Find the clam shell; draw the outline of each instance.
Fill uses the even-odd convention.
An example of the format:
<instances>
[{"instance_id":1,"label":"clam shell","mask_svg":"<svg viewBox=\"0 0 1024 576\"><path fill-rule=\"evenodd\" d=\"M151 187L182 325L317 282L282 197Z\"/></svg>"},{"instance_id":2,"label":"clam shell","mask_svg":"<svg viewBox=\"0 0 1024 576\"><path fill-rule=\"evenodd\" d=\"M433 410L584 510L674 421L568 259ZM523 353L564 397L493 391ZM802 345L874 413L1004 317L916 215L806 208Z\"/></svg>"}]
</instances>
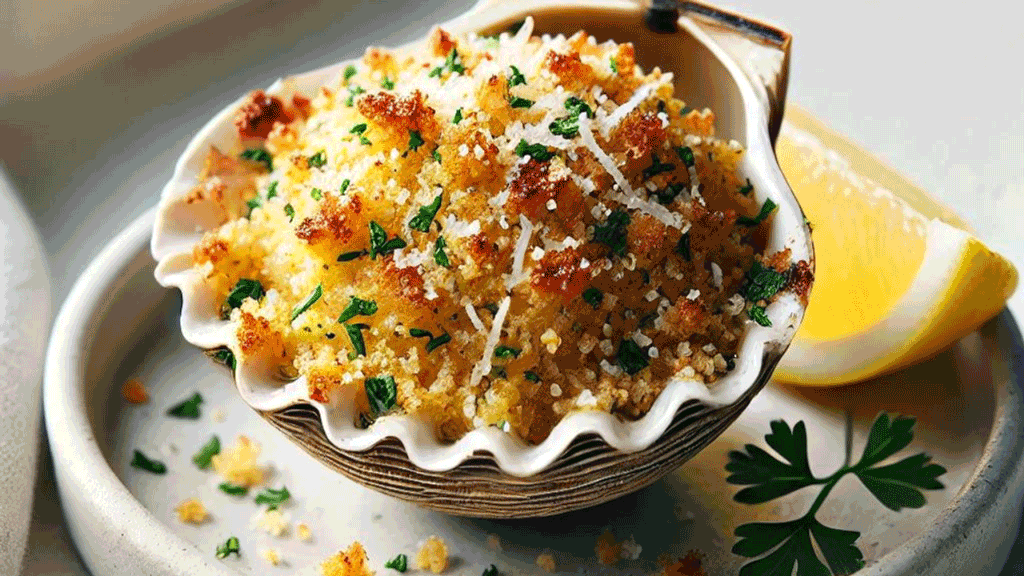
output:
<instances>
[{"instance_id":1,"label":"clam shell","mask_svg":"<svg viewBox=\"0 0 1024 576\"><path fill-rule=\"evenodd\" d=\"M750 326L743 339L734 370L711 387L678 376L659 396L646 416L631 422L604 412L577 412L567 415L543 442L533 447L493 428L475 430L453 443L438 442L428 424L408 415L385 416L368 429L357 429L352 391L328 406L309 399L304 378L283 385L270 368L251 358L240 361L235 374L237 389L247 403L321 462L355 481L385 493L444 512L475 517L531 517L551 515L598 504L649 485L693 456L726 428L766 383L803 317L804 305L788 293L767 308L772 327ZM535 20L535 33L568 33L584 28L594 36L633 42L644 69L656 66L675 73L677 94L717 113L719 133L737 140L748 149L740 170L751 180L760 203L770 197L778 206L769 236L768 250L791 249L793 259L814 263L810 235L802 213L777 164L771 145L781 120L788 67L789 35L770 26L703 4L689 2L674 34L657 34L644 28L645 11L638 3L608 0L503 3L486 0L444 27L453 32L497 31L530 14ZM235 136L232 118L241 100L217 114L188 145L161 197L150 250L159 263L155 275L161 285L179 287L183 299L181 329L188 342L206 349L233 344L231 327L219 317L219 303L191 266L191 250L206 231L221 224L209 205L183 200L194 186L209 145L232 149ZM338 75L348 62L277 81L266 92L286 96L296 91L307 93Z\"/></svg>"}]
</instances>

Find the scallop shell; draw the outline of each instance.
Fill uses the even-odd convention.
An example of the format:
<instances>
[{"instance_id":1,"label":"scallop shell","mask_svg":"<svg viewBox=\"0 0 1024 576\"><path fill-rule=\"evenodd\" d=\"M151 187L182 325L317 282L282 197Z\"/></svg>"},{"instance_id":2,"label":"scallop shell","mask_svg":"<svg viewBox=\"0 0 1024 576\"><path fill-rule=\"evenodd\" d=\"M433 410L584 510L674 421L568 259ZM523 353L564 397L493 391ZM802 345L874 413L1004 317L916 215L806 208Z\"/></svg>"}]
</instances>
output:
<instances>
[{"instance_id":1,"label":"scallop shell","mask_svg":"<svg viewBox=\"0 0 1024 576\"><path fill-rule=\"evenodd\" d=\"M678 376L667 386L644 417L629 422L607 413L579 412L568 414L541 444L532 446L493 428L474 430L452 444L439 442L428 424L412 416L384 416L366 430L356 427L354 393L350 390L330 406L309 399L304 378L283 385L259 360L243 359L235 371L235 384L244 401L324 464L371 488L443 512L476 517L531 517L552 515L605 502L651 484L693 456L722 432L767 382L803 317L804 305L788 293L767 308L772 327L750 325L740 347L735 369L710 388ZM643 27L646 11L634 2L609 0L505 3L485 0L444 28L456 32L499 30L531 14L537 33L568 33L583 28L595 36L633 42L646 70L655 65L675 73L677 93L717 111L719 132L735 139L747 148L741 170L751 180L760 203L769 197L779 206L769 235L768 250L791 249L793 259L814 262L810 234L802 213L777 164L771 145L779 127L786 85L790 36L785 32L708 5L689 2L675 33L658 34ZM218 113L190 142L161 196L150 250L159 263L155 275L160 284L182 290L181 330L187 341L207 350L235 342L229 324L220 318L217 298L192 268L192 247L221 222L209 204L184 200L195 185L209 145L232 149L236 136L232 120L241 100ZM270 94L311 93L348 65L343 63L280 80L265 91Z\"/></svg>"}]
</instances>

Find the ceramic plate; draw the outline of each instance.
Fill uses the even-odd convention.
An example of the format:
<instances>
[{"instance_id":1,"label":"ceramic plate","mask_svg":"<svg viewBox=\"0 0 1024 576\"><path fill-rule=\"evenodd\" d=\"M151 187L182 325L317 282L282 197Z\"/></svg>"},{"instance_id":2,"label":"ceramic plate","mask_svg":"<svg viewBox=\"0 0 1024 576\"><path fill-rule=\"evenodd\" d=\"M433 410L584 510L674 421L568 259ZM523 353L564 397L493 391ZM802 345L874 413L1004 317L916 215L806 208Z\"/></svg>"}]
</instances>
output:
<instances>
[{"instance_id":1,"label":"ceramic plate","mask_svg":"<svg viewBox=\"0 0 1024 576\"><path fill-rule=\"evenodd\" d=\"M656 571L658 559L699 551L708 574L735 574L746 559L732 554L735 527L747 522L792 520L802 515L818 492L809 488L755 507L732 501L737 488L725 482L727 454L749 443L763 446L772 419L807 423L811 469L820 477L843 463L848 449L859 454L873 417L881 410L917 417L916 435L906 454L927 450L946 470L943 490L929 491L925 507L895 513L883 507L852 476L840 482L817 516L827 526L861 532L857 544L867 562L865 574L980 573L984 564L997 567L1005 560L1020 515L1021 397L1021 339L1008 312L932 360L908 370L861 385L827 390L793 389L770 385L722 436L681 469L636 494L590 510L535 521L489 521L462 519L429 512L364 489L319 464L283 437L240 401L227 370L182 340L178 326L180 295L155 284L148 248L152 212L115 239L82 276L62 308L49 349L44 399L59 487L68 520L83 559L95 574L316 574L318 563L356 539L364 543L377 574L389 574L383 563L398 552L413 555L422 539L435 534L447 541L454 560L446 574L478 576L492 562L504 574L541 574L534 561L540 553L552 553L559 572L597 574L648 574ZM279 539L253 526L259 510L251 497L236 499L217 490L218 476L195 468L190 456L215 433L227 445L241 433L261 443L272 487L287 486L294 498L284 507L292 529ZM632 555L611 568L599 565L594 554L596 540L606 530L635 544ZM178 522L175 505L188 498L200 498L213 517L200 527ZM205 398L198 421L169 418L165 410L197 391ZM148 404L130 405L120 395L121 384L132 377L143 381L152 396ZM136 448L167 463L168 473L156 476L128 465ZM241 540L242 556L217 561L214 547L232 534ZM295 538L295 523L307 523L315 534L309 543ZM277 551L285 564L271 568L260 554L265 548Z\"/></svg>"}]
</instances>

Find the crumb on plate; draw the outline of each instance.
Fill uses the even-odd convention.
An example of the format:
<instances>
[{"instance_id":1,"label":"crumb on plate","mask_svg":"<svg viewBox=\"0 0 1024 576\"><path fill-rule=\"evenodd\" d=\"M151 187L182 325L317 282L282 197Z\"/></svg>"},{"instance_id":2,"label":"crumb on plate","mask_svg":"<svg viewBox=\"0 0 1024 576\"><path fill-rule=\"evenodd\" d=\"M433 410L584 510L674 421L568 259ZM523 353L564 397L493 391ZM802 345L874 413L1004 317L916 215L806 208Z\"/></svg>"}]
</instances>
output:
<instances>
[{"instance_id":1,"label":"crumb on plate","mask_svg":"<svg viewBox=\"0 0 1024 576\"><path fill-rule=\"evenodd\" d=\"M147 390L143 383L137 378L133 378L126 381L122 386L121 392L126 401L133 404L139 404L146 403L149 399L149 395Z\"/></svg>"},{"instance_id":2,"label":"crumb on plate","mask_svg":"<svg viewBox=\"0 0 1024 576\"><path fill-rule=\"evenodd\" d=\"M287 535L290 527L288 515L278 509L265 509L256 518L256 527L272 536L280 538Z\"/></svg>"},{"instance_id":3,"label":"crumb on plate","mask_svg":"<svg viewBox=\"0 0 1024 576\"><path fill-rule=\"evenodd\" d=\"M310 528L304 523L299 523L296 527L296 534L299 540L306 542L312 541L312 532Z\"/></svg>"},{"instance_id":4,"label":"crumb on plate","mask_svg":"<svg viewBox=\"0 0 1024 576\"><path fill-rule=\"evenodd\" d=\"M261 551L261 554L266 561L270 564L274 566L278 566L281 562L280 557L277 551L273 549L265 549Z\"/></svg>"},{"instance_id":5,"label":"crumb on plate","mask_svg":"<svg viewBox=\"0 0 1024 576\"><path fill-rule=\"evenodd\" d=\"M442 573L448 567L448 549L444 541L436 536L431 535L424 543L419 550L416 557L416 562L417 568L424 570L428 570L436 574Z\"/></svg>"},{"instance_id":6,"label":"crumb on plate","mask_svg":"<svg viewBox=\"0 0 1024 576\"><path fill-rule=\"evenodd\" d=\"M367 555L361 543L357 541L352 543L347 551L340 551L335 555L331 557L321 565L321 573L325 576L373 576L374 572L369 569Z\"/></svg>"},{"instance_id":7,"label":"crumb on plate","mask_svg":"<svg viewBox=\"0 0 1024 576\"><path fill-rule=\"evenodd\" d=\"M248 488L262 484L264 480L264 469L258 465L256 461L260 453L260 446L245 436L240 435L235 446L224 449L218 454L212 457L211 461L217 473L230 483Z\"/></svg>"},{"instance_id":8,"label":"crumb on plate","mask_svg":"<svg viewBox=\"0 0 1024 576\"><path fill-rule=\"evenodd\" d=\"M200 500L193 498L184 501L175 508L179 521L183 523L187 523L196 525L201 524L206 521L209 517L208 511Z\"/></svg>"},{"instance_id":9,"label":"crumb on plate","mask_svg":"<svg viewBox=\"0 0 1024 576\"><path fill-rule=\"evenodd\" d=\"M536 559L536 563L543 571L550 573L555 572L556 568L556 565L554 557L551 553L541 553Z\"/></svg>"}]
</instances>

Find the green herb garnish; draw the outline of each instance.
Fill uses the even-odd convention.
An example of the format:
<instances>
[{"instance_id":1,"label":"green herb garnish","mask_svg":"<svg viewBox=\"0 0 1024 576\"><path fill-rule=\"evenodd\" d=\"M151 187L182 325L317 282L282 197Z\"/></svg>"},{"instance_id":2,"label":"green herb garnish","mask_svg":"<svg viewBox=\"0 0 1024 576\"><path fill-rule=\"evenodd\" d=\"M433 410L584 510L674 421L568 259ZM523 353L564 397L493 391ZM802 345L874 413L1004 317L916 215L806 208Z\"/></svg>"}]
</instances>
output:
<instances>
[{"instance_id":1,"label":"green herb garnish","mask_svg":"<svg viewBox=\"0 0 1024 576\"><path fill-rule=\"evenodd\" d=\"M464 74L465 70L460 57L455 49L453 48L446 58L446 60L444 64L433 69L428 75L430 77L440 77L444 71L460 74Z\"/></svg>"},{"instance_id":2,"label":"green herb garnish","mask_svg":"<svg viewBox=\"0 0 1024 576\"><path fill-rule=\"evenodd\" d=\"M392 569L402 573L406 572L408 567L408 557L404 554L399 554L385 563L385 568Z\"/></svg>"},{"instance_id":3,"label":"green herb garnish","mask_svg":"<svg viewBox=\"0 0 1024 576\"><path fill-rule=\"evenodd\" d=\"M221 448L219 438L215 435L191 457L193 462L199 469L206 469L211 465L212 457L220 453Z\"/></svg>"},{"instance_id":4,"label":"green herb garnish","mask_svg":"<svg viewBox=\"0 0 1024 576\"><path fill-rule=\"evenodd\" d=\"M361 145L365 145L367 146L372 145L372 141L369 140L365 135L361 135L359 139L359 141Z\"/></svg>"},{"instance_id":5,"label":"green herb garnish","mask_svg":"<svg viewBox=\"0 0 1024 576\"><path fill-rule=\"evenodd\" d=\"M526 371L524 374L524 378L529 381L535 383L540 381L540 377L535 372L531 371Z\"/></svg>"},{"instance_id":6,"label":"green herb garnish","mask_svg":"<svg viewBox=\"0 0 1024 576\"><path fill-rule=\"evenodd\" d=\"M752 319L763 326L772 326L763 308L755 305L760 301L769 299L781 290L787 280L785 275L765 266L755 260L747 274L739 290L739 294L749 301L755 304L754 308L748 314ZM758 312L753 311L759 308Z\"/></svg>"},{"instance_id":7,"label":"green herb garnish","mask_svg":"<svg viewBox=\"0 0 1024 576\"><path fill-rule=\"evenodd\" d=\"M675 169L675 165L671 163L665 163L661 162L656 153L651 155L652 160L652 164L643 170L642 173L644 180L649 179L656 175L673 170Z\"/></svg>"},{"instance_id":8,"label":"green herb garnish","mask_svg":"<svg viewBox=\"0 0 1024 576\"><path fill-rule=\"evenodd\" d=\"M352 107L354 104L354 99L357 95L365 93L366 91L365 89L359 86L349 87L349 95L345 101L345 105L348 107Z\"/></svg>"},{"instance_id":9,"label":"green herb garnish","mask_svg":"<svg viewBox=\"0 0 1024 576\"><path fill-rule=\"evenodd\" d=\"M294 207L288 202L283 208L285 213L289 218L290 223L294 219L295 213Z\"/></svg>"},{"instance_id":10,"label":"green herb garnish","mask_svg":"<svg viewBox=\"0 0 1024 576\"><path fill-rule=\"evenodd\" d=\"M371 410L374 416L378 416L384 414L393 408L397 402L397 389L393 376L367 378L364 383L364 387L368 398Z\"/></svg>"},{"instance_id":11,"label":"green herb garnish","mask_svg":"<svg viewBox=\"0 0 1024 576\"><path fill-rule=\"evenodd\" d=\"M754 305L748 312L748 317L759 325L767 327L771 326L771 320L767 317L767 312L765 307Z\"/></svg>"},{"instance_id":12,"label":"green herb garnish","mask_svg":"<svg viewBox=\"0 0 1024 576\"><path fill-rule=\"evenodd\" d=\"M314 167L319 168L323 167L326 163L326 152L322 150L307 158L307 167L312 168Z\"/></svg>"},{"instance_id":13,"label":"green herb garnish","mask_svg":"<svg viewBox=\"0 0 1024 576\"><path fill-rule=\"evenodd\" d=\"M807 448L807 432L803 422L798 422L792 429L782 420L773 421L765 440L780 458L749 443L743 451L730 451L726 470L730 472L727 482L745 487L733 497L737 501L746 504L762 504L808 486L823 486L806 514L797 520L775 523L751 523L738 526L734 533L739 539L732 549L732 553L754 559L741 568L740 576L762 576L793 573L795 564L800 575L851 574L864 566L863 555L855 544L861 533L828 527L820 523L815 516L836 484L847 474L853 474L886 507L897 512L904 508L920 508L927 502L922 491L943 489L943 484L937 479L947 471L923 452L884 466L878 465L907 447L913 439L914 418L899 416L892 420L884 411L874 421L860 460L854 464L846 464L833 474L822 478L815 477L810 470Z\"/></svg>"},{"instance_id":14,"label":"green herb garnish","mask_svg":"<svg viewBox=\"0 0 1024 576\"><path fill-rule=\"evenodd\" d=\"M191 397L173 406L166 411L167 415L178 418L193 419L197 419L201 416L199 407L203 400L202 396L198 393L194 393Z\"/></svg>"},{"instance_id":15,"label":"green herb garnish","mask_svg":"<svg viewBox=\"0 0 1024 576\"><path fill-rule=\"evenodd\" d=\"M573 138L578 135L578 118L570 116L552 121L549 125L549 131L553 134L569 139Z\"/></svg>"},{"instance_id":16,"label":"green herb garnish","mask_svg":"<svg viewBox=\"0 0 1024 576\"><path fill-rule=\"evenodd\" d=\"M658 201L664 205L668 205L672 203L679 194L685 187L685 185L680 183L670 183L663 189L655 192Z\"/></svg>"},{"instance_id":17,"label":"green herb garnish","mask_svg":"<svg viewBox=\"0 0 1024 576\"><path fill-rule=\"evenodd\" d=\"M409 228L423 232L428 232L429 228L441 205L442 195L439 193L429 205L419 208L417 215L412 218L409 222Z\"/></svg>"},{"instance_id":18,"label":"green herb garnish","mask_svg":"<svg viewBox=\"0 0 1024 576\"><path fill-rule=\"evenodd\" d=\"M421 132L410 130L409 133L409 140L408 145L409 149L413 151L417 151L419 147L423 145L424 141L420 133Z\"/></svg>"},{"instance_id":19,"label":"green herb garnish","mask_svg":"<svg viewBox=\"0 0 1024 576\"><path fill-rule=\"evenodd\" d=\"M462 121L463 118L462 109L461 107L456 110L456 112L453 117L452 123L457 125L458 124Z\"/></svg>"},{"instance_id":20,"label":"green herb garnish","mask_svg":"<svg viewBox=\"0 0 1024 576\"><path fill-rule=\"evenodd\" d=\"M618 66L616 61L614 57L610 57L610 67L613 73L618 74L619 72Z\"/></svg>"},{"instance_id":21,"label":"green herb garnish","mask_svg":"<svg viewBox=\"0 0 1024 576\"><path fill-rule=\"evenodd\" d=\"M272 165L272 157L269 152L261 148L254 148L252 149L248 149L241 153L240 157L251 161L263 164L267 172L271 172L273 170Z\"/></svg>"},{"instance_id":22,"label":"green herb garnish","mask_svg":"<svg viewBox=\"0 0 1024 576\"><path fill-rule=\"evenodd\" d=\"M683 258L685 260L689 262L692 258L690 243L690 236L688 231L682 235L675 248L676 253L680 254Z\"/></svg>"},{"instance_id":23,"label":"green herb garnish","mask_svg":"<svg viewBox=\"0 0 1024 576\"><path fill-rule=\"evenodd\" d=\"M349 303L338 318L338 323L343 323L358 315L369 316L375 314L379 308L375 300L365 300L352 296Z\"/></svg>"},{"instance_id":24,"label":"green herb garnish","mask_svg":"<svg viewBox=\"0 0 1024 576\"><path fill-rule=\"evenodd\" d=\"M318 284L311 294L302 302L293 308L291 315L291 321L294 321L299 316L307 310L320 299L323 293L322 285Z\"/></svg>"},{"instance_id":25,"label":"green herb garnish","mask_svg":"<svg viewBox=\"0 0 1024 576\"><path fill-rule=\"evenodd\" d=\"M355 259L368 253L367 251L363 250L359 251L346 252L342 254L337 257L337 262L347 262Z\"/></svg>"},{"instance_id":26,"label":"green herb garnish","mask_svg":"<svg viewBox=\"0 0 1024 576\"><path fill-rule=\"evenodd\" d=\"M382 82L382 87L387 90L391 90L395 88L395 83L388 77L384 77L384 78Z\"/></svg>"},{"instance_id":27,"label":"green herb garnish","mask_svg":"<svg viewBox=\"0 0 1024 576\"><path fill-rule=\"evenodd\" d=\"M215 361L229 367L233 372L236 368L236 360L231 350L225 347L224 347L206 351L206 354Z\"/></svg>"},{"instance_id":28,"label":"green herb garnish","mask_svg":"<svg viewBox=\"0 0 1024 576\"><path fill-rule=\"evenodd\" d=\"M137 468L156 474L165 474L167 470L166 465L159 461L148 458L140 450L134 450L133 454L133 458L130 463L131 466Z\"/></svg>"},{"instance_id":29,"label":"green herb garnish","mask_svg":"<svg viewBox=\"0 0 1024 576\"><path fill-rule=\"evenodd\" d=\"M515 149L516 154L521 157L529 155L534 159L540 162L545 162L555 155L542 144L528 144L525 139L521 139Z\"/></svg>"},{"instance_id":30,"label":"green herb garnish","mask_svg":"<svg viewBox=\"0 0 1024 576\"><path fill-rule=\"evenodd\" d=\"M343 195L345 194L350 185L350 180L348 179L344 179L341 184L339 188L339 193Z\"/></svg>"},{"instance_id":31,"label":"green herb garnish","mask_svg":"<svg viewBox=\"0 0 1024 576\"><path fill-rule=\"evenodd\" d=\"M737 218L736 222L738 225L749 226L756 226L758 225L770 216L777 206L771 199L766 199L756 216L752 218L744 216Z\"/></svg>"},{"instance_id":32,"label":"green herb garnish","mask_svg":"<svg viewBox=\"0 0 1024 576\"><path fill-rule=\"evenodd\" d=\"M344 71L343 77L345 82L349 80L355 75L357 74L357 69L352 65L348 65Z\"/></svg>"},{"instance_id":33,"label":"green herb garnish","mask_svg":"<svg viewBox=\"0 0 1024 576\"><path fill-rule=\"evenodd\" d=\"M481 576L498 576L498 571L495 565L491 564L482 572Z\"/></svg>"},{"instance_id":34,"label":"green herb garnish","mask_svg":"<svg viewBox=\"0 0 1024 576\"><path fill-rule=\"evenodd\" d=\"M227 482L223 482L218 485L218 487L221 491L229 495L236 496L244 496L249 492L247 487Z\"/></svg>"},{"instance_id":35,"label":"green herb garnish","mask_svg":"<svg viewBox=\"0 0 1024 576\"><path fill-rule=\"evenodd\" d=\"M441 163L442 161L442 157L437 148L435 148L432 152L432 157L436 162Z\"/></svg>"},{"instance_id":36,"label":"green herb garnish","mask_svg":"<svg viewBox=\"0 0 1024 576\"><path fill-rule=\"evenodd\" d=\"M530 108L534 103L535 101L524 98L514 96L509 99L510 106L513 108Z\"/></svg>"},{"instance_id":37,"label":"green herb garnish","mask_svg":"<svg viewBox=\"0 0 1024 576\"><path fill-rule=\"evenodd\" d=\"M434 261L439 265L446 268L450 266L450 261L445 251L447 244L443 237L438 237L435 243L435 247L433 253Z\"/></svg>"},{"instance_id":38,"label":"green herb garnish","mask_svg":"<svg viewBox=\"0 0 1024 576\"><path fill-rule=\"evenodd\" d=\"M272 181L268 187L266 197L268 200L273 198L277 196L278 181Z\"/></svg>"},{"instance_id":39,"label":"green herb garnish","mask_svg":"<svg viewBox=\"0 0 1024 576\"><path fill-rule=\"evenodd\" d=\"M630 222L630 217L627 211L621 210L616 210L610 214L608 218L604 223L596 224L594 230L594 241L608 246L614 254L624 256L627 249L627 228Z\"/></svg>"},{"instance_id":40,"label":"green herb garnish","mask_svg":"<svg viewBox=\"0 0 1024 576\"><path fill-rule=\"evenodd\" d=\"M259 197L255 197L247 201L246 205L249 209L246 217L251 218L252 213L256 208L260 208L263 204Z\"/></svg>"},{"instance_id":41,"label":"green herb garnish","mask_svg":"<svg viewBox=\"0 0 1024 576\"><path fill-rule=\"evenodd\" d=\"M564 106L574 118L578 118L580 114L585 113L590 118L594 118L594 113L591 107L584 101L574 96L571 96L565 101Z\"/></svg>"},{"instance_id":42,"label":"green herb garnish","mask_svg":"<svg viewBox=\"0 0 1024 576\"><path fill-rule=\"evenodd\" d=\"M280 490L271 489L269 488L264 490L255 497L255 503L258 505L268 505L268 510L273 510L278 508L282 504L290 498L290 494L288 490L284 485Z\"/></svg>"},{"instance_id":43,"label":"green herb garnish","mask_svg":"<svg viewBox=\"0 0 1024 576\"><path fill-rule=\"evenodd\" d=\"M378 254L383 255L395 250L406 246L406 242L396 236L388 241L387 237L387 233L384 228L374 221L369 222L370 238L370 253L371 259L375 259Z\"/></svg>"},{"instance_id":44,"label":"green herb garnish","mask_svg":"<svg viewBox=\"0 0 1024 576\"><path fill-rule=\"evenodd\" d=\"M746 196L753 192L754 188L749 179L746 179L746 184L740 188L739 193Z\"/></svg>"},{"instance_id":45,"label":"green herb garnish","mask_svg":"<svg viewBox=\"0 0 1024 576\"><path fill-rule=\"evenodd\" d=\"M410 336L418 338L428 338L428 341L426 345L426 351L429 353L435 349L451 341L451 337L448 333L444 333L435 338L431 332L422 329L412 328L409 331Z\"/></svg>"},{"instance_id":46,"label":"green herb garnish","mask_svg":"<svg viewBox=\"0 0 1024 576\"><path fill-rule=\"evenodd\" d=\"M617 364L628 374L632 376L639 372L648 366L648 357L644 350L635 342L631 339L624 339L620 345L616 358Z\"/></svg>"},{"instance_id":47,"label":"green herb garnish","mask_svg":"<svg viewBox=\"0 0 1024 576\"><path fill-rule=\"evenodd\" d=\"M224 559L228 556L233 553L237 556L240 556L240 546L239 539L234 536L230 536L224 543L217 546L216 551L216 557L219 559Z\"/></svg>"},{"instance_id":48,"label":"green herb garnish","mask_svg":"<svg viewBox=\"0 0 1024 576\"><path fill-rule=\"evenodd\" d=\"M360 323L354 324L345 324L344 326L353 348L353 352L349 353L348 359L353 360L360 356L366 356L366 351L365 342L362 334L362 330L369 329L369 325Z\"/></svg>"},{"instance_id":49,"label":"green herb garnish","mask_svg":"<svg viewBox=\"0 0 1024 576\"><path fill-rule=\"evenodd\" d=\"M508 358L513 357L517 358L521 354L521 349L502 345L495 347L494 356L498 358Z\"/></svg>"},{"instance_id":50,"label":"green herb garnish","mask_svg":"<svg viewBox=\"0 0 1024 576\"><path fill-rule=\"evenodd\" d=\"M312 198L317 201L322 200L323 196L323 192L321 189L317 188L313 187L315 188L312 188L310 193Z\"/></svg>"},{"instance_id":51,"label":"green herb garnish","mask_svg":"<svg viewBox=\"0 0 1024 576\"><path fill-rule=\"evenodd\" d=\"M264 296L264 290L260 282L255 280L240 278L226 299L227 306L231 309L240 307L243 302L246 298L251 298L258 301Z\"/></svg>"},{"instance_id":52,"label":"green herb garnish","mask_svg":"<svg viewBox=\"0 0 1024 576\"><path fill-rule=\"evenodd\" d=\"M599 308L603 300L603 293L598 288L591 287L582 292L582 297L585 302L591 305L595 309Z\"/></svg>"},{"instance_id":53,"label":"green herb garnish","mask_svg":"<svg viewBox=\"0 0 1024 576\"><path fill-rule=\"evenodd\" d=\"M511 87L519 85L525 85L526 81L525 77L515 65L510 66L512 73L510 76L508 83L508 86Z\"/></svg>"},{"instance_id":54,"label":"green herb garnish","mask_svg":"<svg viewBox=\"0 0 1024 576\"><path fill-rule=\"evenodd\" d=\"M688 147L676 147L675 151L677 155L686 167L693 167L695 164L695 158L692 149Z\"/></svg>"},{"instance_id":55,"label":"green herb garnish","mask_svg":"<svg viewBox=\"0 0 1024 576\"><path fill-rule=\"evenodd\" d=\"M367 130L368 126L366 123L355 124L350 130L349 133L354 134L363 134Z\"/></svg>"}]
</instances>

